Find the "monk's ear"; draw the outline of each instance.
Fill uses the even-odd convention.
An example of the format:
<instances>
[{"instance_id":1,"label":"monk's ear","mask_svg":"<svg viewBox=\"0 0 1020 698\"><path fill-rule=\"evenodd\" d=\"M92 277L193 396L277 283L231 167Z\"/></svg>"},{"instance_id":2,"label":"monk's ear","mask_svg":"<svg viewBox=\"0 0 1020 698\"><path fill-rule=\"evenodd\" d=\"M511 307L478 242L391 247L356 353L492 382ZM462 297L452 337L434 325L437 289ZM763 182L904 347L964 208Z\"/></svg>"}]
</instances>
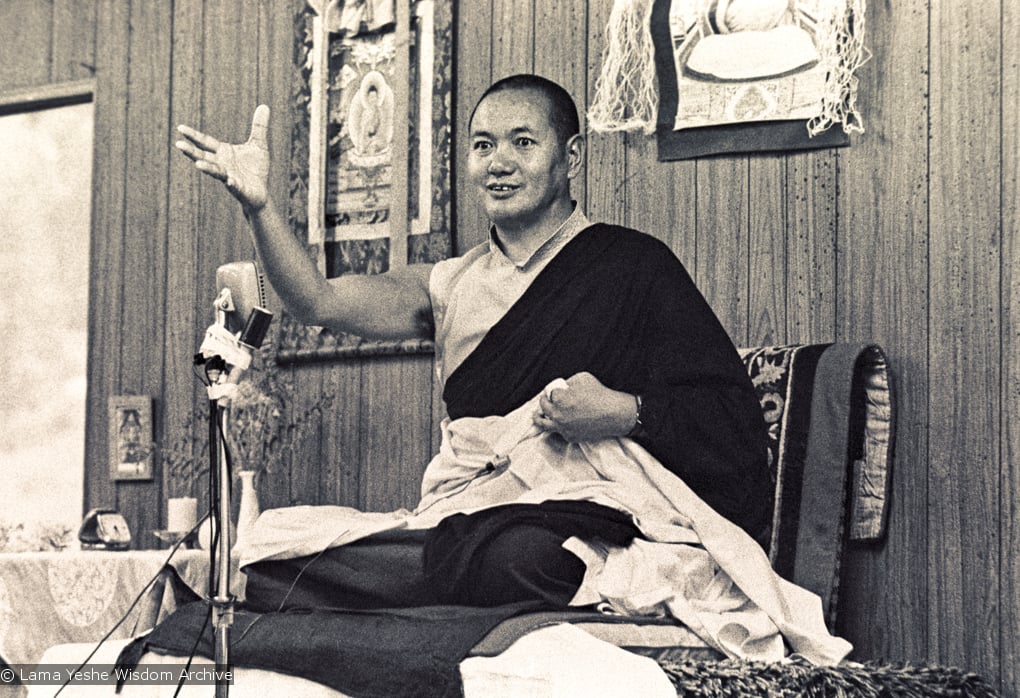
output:
<instances>
[{"instance_id":1,"label":"monk's ear","mask_svg":"<svg viewBox=\"0 0 1020 698\"><path fill-rule=\"evenodd\" d=\"M576 134L566 141L565 149L568 166L568 178L572 179L580 173L584 163L585 140L582 134Z\"/></svg>"}]
</instances>

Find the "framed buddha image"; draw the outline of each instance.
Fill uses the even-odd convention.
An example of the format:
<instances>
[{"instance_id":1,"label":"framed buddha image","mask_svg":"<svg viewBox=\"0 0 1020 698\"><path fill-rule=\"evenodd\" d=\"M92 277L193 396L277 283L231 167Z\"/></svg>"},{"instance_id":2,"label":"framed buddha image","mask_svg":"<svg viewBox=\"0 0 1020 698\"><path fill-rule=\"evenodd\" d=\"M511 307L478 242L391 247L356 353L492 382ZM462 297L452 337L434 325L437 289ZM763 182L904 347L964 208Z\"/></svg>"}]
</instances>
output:
<instances>
[{"instance_id":1,"label":"framed buddha image","mask_svg":"<svg viewBox=\"0 0 1020 698\"><path fill-rule=\"evenodd\" d=\"M153 457L154 453L153 436L152 401L149 396L127 395L110 397L108 426L109 444L109 470L111 481L136 480L153 480Z\"/></svg>"},{"instance_id":2,"label":"framed buddha image","mask_svg":"<svg viewBox=\"0 0 1020 698\"><path fill-rule=\"evenodd\" d=\"M453 0L368 0L342 8L344 4L312 2L298 22L296 63L301 74L292 176L292 224L304 230L323 274L329 279L346 274L377 274L409 264L435 262L449 257L452 251L451 214ZM298 325L286 316L282 317L278 362L326 360L351 355L431 352L431 342L379 342Z\"/></svg>"}]
</instances>

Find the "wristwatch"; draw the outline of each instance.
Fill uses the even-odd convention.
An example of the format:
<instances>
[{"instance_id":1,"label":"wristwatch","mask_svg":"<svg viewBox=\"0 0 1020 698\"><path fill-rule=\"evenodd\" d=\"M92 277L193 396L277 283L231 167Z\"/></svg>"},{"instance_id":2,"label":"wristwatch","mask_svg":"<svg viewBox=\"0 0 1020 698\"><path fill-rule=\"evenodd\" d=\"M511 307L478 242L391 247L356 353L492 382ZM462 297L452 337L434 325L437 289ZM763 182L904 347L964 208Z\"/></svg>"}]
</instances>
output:
<instances>
[{"instance_id":1,"label":"wristwatch","mask_svg":"<svg viewBox=\"0 0 1020 698\"><path fill-rule=\"evenodd\" d=\"M642 421L643 399L640 394L634 395L636 404L635 423L626 436L630 438L634 438L644 434L644 425Z\"/></svg>"}]
</instances>

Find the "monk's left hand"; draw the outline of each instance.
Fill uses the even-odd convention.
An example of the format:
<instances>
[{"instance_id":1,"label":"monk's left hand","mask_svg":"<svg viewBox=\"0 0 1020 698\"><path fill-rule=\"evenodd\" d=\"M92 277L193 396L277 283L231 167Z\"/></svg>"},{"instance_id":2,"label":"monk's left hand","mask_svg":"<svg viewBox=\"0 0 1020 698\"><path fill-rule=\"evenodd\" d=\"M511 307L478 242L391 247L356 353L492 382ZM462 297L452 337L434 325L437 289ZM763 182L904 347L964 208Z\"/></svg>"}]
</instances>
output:
<instances>
[{"instance_id":1,"label":"monk's left hand","mask_svg":"<svg viewBox=\"0 0 1020 698\"><path fill-rule=\"evenodd\" d=\"M555 388L540 397L540 406L533 418L535 424L544 430L557 433L570 442L592 441L604 438L624 436L634 427L636 419L636 402L634 396L627 393L610 389L604 385L591 373L581 372L567 379L565 387Z\"/></svg>"}]
</instances>

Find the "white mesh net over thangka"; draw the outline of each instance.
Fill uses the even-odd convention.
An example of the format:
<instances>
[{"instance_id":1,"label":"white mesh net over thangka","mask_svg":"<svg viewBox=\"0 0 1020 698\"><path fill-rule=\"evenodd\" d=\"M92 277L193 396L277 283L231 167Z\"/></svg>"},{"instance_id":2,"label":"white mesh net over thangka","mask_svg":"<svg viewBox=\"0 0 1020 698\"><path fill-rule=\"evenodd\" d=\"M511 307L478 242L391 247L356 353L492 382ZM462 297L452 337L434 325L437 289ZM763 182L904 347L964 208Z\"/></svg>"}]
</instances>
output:
<instances>
[{"instance_id":1,"label":"white mesh net over thangka","mask_svg":"<svg viewBox=\"0 0 1020 698\"><path fill-rule=\"evenodd\" d=\"M812 137L839 123L845 133L864 131L856 103L857 85L856 71L871 57L864 43L866 0L673 0L670 9L670 34L675 61L682 62L690 57L690 48L710 33L720 46L736 46L735 40L742 31L748 45L765 44L770 32L777 34L773 43L781 54L788 42L780 39L779 29L794 30L794 26L758 27L756 23L782 16L782 23L796 26L817 47L817 60L810 65L817 87L808 102L807 131ZM615 0L606 28L603 59L588 117L589 128L595 132L630 131L654 132L658 121L659 94L651 23L654 6L663 0ZM704 88L685 77L679 83L677 128L681 128L680 111L703 111L697 102L705 99ZM795 117L804 118L804 96L793 98L801 107ZM756 63L755 56L743 56L740 61ZM684 87L697 87L696 93L686 94ZM678 64L678 75L684 71ZM790 59L781 55L777 59Z\"/></svg>"}]
</instances>

